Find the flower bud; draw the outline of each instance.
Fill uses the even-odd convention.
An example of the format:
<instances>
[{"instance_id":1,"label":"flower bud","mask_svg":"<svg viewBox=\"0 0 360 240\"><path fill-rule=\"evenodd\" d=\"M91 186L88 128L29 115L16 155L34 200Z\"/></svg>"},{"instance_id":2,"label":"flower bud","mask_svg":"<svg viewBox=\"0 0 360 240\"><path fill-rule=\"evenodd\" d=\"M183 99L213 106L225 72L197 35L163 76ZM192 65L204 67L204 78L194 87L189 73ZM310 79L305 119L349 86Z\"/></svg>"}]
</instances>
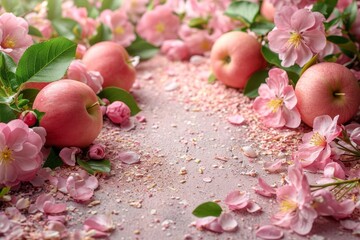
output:
<instances>
[{"instance_id":1,"label":"flower bud","mask_svg":"<svg viewBox=\"0 0 360 240\"><path fill-rule=\"evenodd\" d=\"M22 112L20 116L19 115L19 119L21 119L26 124L30 127L36 126L35 125L37 122L37 116L35 112L27 110L27 111Z\"/></svg>"},{"instance_id":2,"label":"flower bud","mask_svg":"<svg viewBox=\"0 0 360 240\"><path fill-rule=\"evenodd\" d=\"M107 117L114 123L120 124L125 122L129 120L131 112L131 111L128 106L124 103L120 101L114 101L114 102L107 106L106 113Z\"/></svg>"},{"instance_id":3,"label":"flower bud","mask_svg":"<svg viewBox=\"0 0 360 240\"><path fill-rule=\"evenodd\" d=\"M97 160L102 159L105 157L105 146L101 144L94 144L90 146L88 153L89 158Z\"/></svg>"}]
</instances>

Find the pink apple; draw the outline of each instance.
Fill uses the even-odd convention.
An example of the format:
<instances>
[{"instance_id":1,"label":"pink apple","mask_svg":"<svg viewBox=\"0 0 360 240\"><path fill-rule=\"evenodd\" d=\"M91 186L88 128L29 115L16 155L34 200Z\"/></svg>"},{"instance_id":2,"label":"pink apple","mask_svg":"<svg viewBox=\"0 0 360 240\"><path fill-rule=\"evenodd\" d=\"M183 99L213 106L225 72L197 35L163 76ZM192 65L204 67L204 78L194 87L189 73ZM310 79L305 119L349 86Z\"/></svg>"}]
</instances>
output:
<instances>
[{"instance_id":1,"label":"pink apple","mask_svg":"<svg viewBox=\"0 0 360 240\"><path fill-rule=\"evenodd\" d=\"M40 126L44 127L47 133L46 140L46 146L69 147L79 147L81 148L89 146L96 138L99 134L102 128L103 122L103 118L97 96L91 88L85 84L79 81L64 79L64 80L52 82L41 90L36 97L34 101L33 108L45 113L43 117L40 121Z\"/></svg>"},{"instance_id":2,"label":"pink apple","mask_svg":"<svg viewBox=\"0 0 360 240\"><path fill-rule=\"evenodd\" d=\"M353 73L346 67L338 63L324 62L312 66L303 73L296 85L295 91L298 101L298 107L303 122L310 126L312 126L314 118L321 115L328 115L332 117L339 115L338 123L341 124L346 122L352 118L356 114L359 109L360 101L360 87Z\"/></svg>"},{"instance_id":3,"label":"pink apple","mask_svg":"<svg viewBox=\"0 0 360 240\"><path fill-rule=\"evenodd\" d=\"M271 0L263 0L261 7L260 12L263 17L269 21L273 22L274 20L275 10L276 10L274 6L270 1Z\"/></svg>"},{"instance_id":4,"label":"pink apple","mask_svg":"<svg viewBox=\"0 0 360 240\"><path fill-rule=\"evenodd\" d=\"M261 53L261 45L256 39L256 38L246 33L238 31L232 31L224 34L216 40L211 50L211 54L210 58L212 70L216 78L228 86L243 89L253 73L265 67L266 63Z\"/></svg>"},{"instance_id":5,"label":"pink apple","mask_svg":"<svg viewBox=\"0 0 360 240\"><path fill-rule=\"evenodd\" d=\"M88 70L100 72L104 80L103 88L112 86L121 88L125 90L129 91L133 84L135 80L136 76L136 72L130 61L130 58L126 50L121 45L114 42L109 41L105 41L96 44L90 47L85 53L82 59Z\"/></svg>"}]
</instances>

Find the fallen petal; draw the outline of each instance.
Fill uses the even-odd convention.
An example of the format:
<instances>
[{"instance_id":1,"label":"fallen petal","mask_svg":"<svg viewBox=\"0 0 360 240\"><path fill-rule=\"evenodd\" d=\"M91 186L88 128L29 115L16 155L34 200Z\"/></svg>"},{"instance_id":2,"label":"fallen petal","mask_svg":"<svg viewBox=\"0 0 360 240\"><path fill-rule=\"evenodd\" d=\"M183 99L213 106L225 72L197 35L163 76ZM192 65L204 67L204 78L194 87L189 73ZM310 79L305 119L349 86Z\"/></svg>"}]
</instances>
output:
<instances>
[{"instance_id":1,"label":"fallen petal","mask_svg":"<svg viewBox=\"0 0 360 240\"><path fill-rule=\"evenodd\" d=\"M256 232L256 236L263 239L267 239L274 240L283 238L284 233L283 232L282 230L275 226L271 225L267 225L260 227Z\"/></svg>"},{"instance_id":2,"label":"fallen petal","mask_svg":"<svg viewBox=\"0 0 360 240\"><path fill-rule=\"evenodd\" d=\"M238 190L236 190L231 192L226 196L226 197L224 201L225 204L228 205L229 209L232 210L239 210L245 208L249 203L249 195L246 193L242 193Z\"/></svg>"},{"instance_id":3,"label":"fallen petal","mask_svg":"<svg viewBox=\"0 0 360 240\"><path fill-rule=\"evenodd\" d=\"M260 211L262 208L258 204L254 202L250 202L247 206L246 208L249 213L254 213Z\"/></svg>"},{"instance_id":4,"label":"fallen petal","mask_svg":"<svg viewBox=\"0 0 360 240\"><path fill-rule=\"evenodd\" d=\"M218 219L217 217L213 217L209 216L211 217L206 217L198 219L196 222L196 228L200 230L202 230L204 229L219 233L222 233L223 231L223 230L221 226L218 221Z\"/></svg>"},{"instance_id":5,"label":"fallen petal","mask_svg":"<svg viewBox=\"0 0 360 240\"><path fill-rule=\"evenodd\" d=\"M66 205L67 204L63 203L56 204L49 201L46 201L43 206L43 209L44 213L49 214L56 214L61 213L65 211L66 211Z\"/></svg>"},{"instance_id":6,"label":"fallen petal","mask_svg":"<svg viewBox=\"0 0 360 240\"><path fill-rule=\"evenodd\" d=\"M235 231L237 229L238 225L237 221L236 221L230 213L223 213L219 216L218 221L224 231Z\"/></svg>"},{"instance_id":7,"label":"fallen petal","mask_svg":"<svg viewBox=\"0 0 360 240\"><path fill-rule=\"evenodd\" d=\"M176 82L170 82L166 84L164 88L164 90L168 92L173 91L179 88L179 84Z\"/></svg>"},{"instance_id":8,"label":"fallen petal","mask_svg":"<svg viewBox=\"0 0 360 240\"><path fill-rule=\"evenodd\" d=\"M255 150L250 146L245 146L243 147L242 148L243 154L248 157L251 158L256 158L258 156Z\"/></svg>"},{"instance_id":9,"label":"fallen petal","mask_svg":"<svg viewBox=\"0 0 360 240\"><path fill-rule=\"evenodd\" d=\"M360 227L360 223L359 222L347 219L348 220L341 220L340 223L342 227L349 230L353 230L359 227Z\"/></svg>"},{"instance_id":10,"label":"fallen petal","mask_svg":"<svg viewBox=\"0 0 360 240\"><path fill-rule=\"evenodd\" d=\"M265 162L264 165L264 169L269 172L272 173L276 173L281 171L285 169L282 168L282 165L284 161L284 159L279 159L273 162Z\"/></svg>"},{"instance_id":11,"label":"fallen petal","mask_svg":"<svg viewBox=\"0 0 360 240\"><path fill-rule=\"evenodd\" d=\"M122 162L126 164L132 164L139 163L140 161L140 156L136 153L132 151L126 151L118 154L118 159Z\"/></svg>"},{"instance_id":12,"label":"fallen petal","mask_svg":"<svg viewBox=\"0 0 360 240\"><path fill-rule=\"evenodd\" d=\"M113 222L110 216L109 215L99 214L101 215L96 215L88 218L88 219L85 220L84 225L85 230L95 230L103 232L107 232L111 231L115 229Z\"/></svg>"},{"instance_id":13,"label":"fallen petal","mask_svg":"<svg viewBox=\"0 0 360 240\"><path fill-rule=\"evenodd\" d=\"M241 125L243 124L245 120L243 116L239 115L232 115L234 116L230 116L227 118L228 122L234 125Z\"/></svg>"}]
</instances>

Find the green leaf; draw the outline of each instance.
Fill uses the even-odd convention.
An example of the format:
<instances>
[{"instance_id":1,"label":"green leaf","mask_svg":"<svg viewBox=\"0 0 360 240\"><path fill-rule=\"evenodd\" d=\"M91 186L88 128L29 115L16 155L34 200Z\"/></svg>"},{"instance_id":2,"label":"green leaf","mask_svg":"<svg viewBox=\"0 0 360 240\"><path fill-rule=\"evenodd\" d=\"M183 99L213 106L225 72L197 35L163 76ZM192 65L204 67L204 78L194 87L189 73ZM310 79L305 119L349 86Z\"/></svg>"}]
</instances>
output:
<instances>
[{"instance_id":1,"label":"green leaf","mask_svg":"<svg viewBox=\"0 0 360 240\"><path fill-rule=\"evenodd\" d=\"M8 105L3 103L0 103L0 122L2 122L6 123L17 118L17 117L14 112L12 108Z\"/></svg>"},{"instance_id":2,"label":"green leaf","mask_svg":"<svg viewBox=\"0 0 360 240\"><path fill-rule=\"evenodd\" d=\"M99 42L106 41L111 39L111 32L110 28L104 25L105 24L100 24L97 29L97 34L90 39L89 41L91 45L93 45Z\"/></svg>"},{"instance_id":3,"label":"green leaf","mask_svg":"<svg viewBox=\"0 0 360 240\"><path fill-rule=\"evenodd\" d=\"M59 150L52 147L50 150L50 153L48 157L45 162L44 161L43 168L44 168L48 167L52 169L56 169L55 168L63 165L63 162L59 155Z\"/></svg>"},{"instance_id":4,"label":"green leaf","mask_svg":"<svg viewBox=\"0 0 360 240\"><path fill-rule=\"evenodd\" d=\"M62 17L62 0L47 0L47 17L50 21L51 20L57 19Z\"/></svg>"},{"instance_id":5,"label":"green leaf","mask_svg":"<svg viewBox=\"0 0 360 240\"><path fill-rule=\"evenodd\" d=\"M4 196L9 193L10 189L10 187L3 187L0 192L0 198Z\"/></svg>"},{"instance_id":6,"label":"green leaf","mask_svg":"<svg viewBox=\"0 0 360 240\"><path fill-rule=\"evenodd\" d=\"M278 67L287 71L290 71L295 73L300 74L301 70L301 68L297 65L296 65L289 67L284 67L281 65L281 61L278 56L279 55L275 53L270 50L268 46L264 45L263 45L261 49L262 54L268 63Z\"/></svg>"},{"instance_id":7,"label":"green leaf","mask_svg":"<svg viewBox=\"0 0 360 240\"><path fill-rule=\"evenodd\" d=\"M250 98L254 98L258 96L258 90L259 86L263 83L265 83L265 81L268 76L268 70L260 70L252 74L252 75L245 86L243 94L248 97Z\"/></svg>"},{"instance_id":8,"label":"green leaf","mask_svg":"<svg viewBox=\"0 0 360 240\"><path fill-rule=\"evenodd\" d=\"M242 20L246 21L246 23L250 24L254 22L255 18L259 12L260 9L259 4L246 1L236 1L231 3L228 7L225 12L225 15L235 19Z\"/></svg>"},{"instance_id":9,"label":"green leaf","mask_svg":"<svg viewBox=\"0 0 360 240\"><path fill-rule=\"evenodd\" d=\"M18 66L16 70L16 74L18 79L21 83L28 82L49 82L57 80L63 77L66 72L68 67L75 56L76 50L76 44L68 39L62 37L58 37L41 43L35 44L29 47L25 52L21 58L19 62Z\"/></svg>"},{"instance_id":10,"label":"green leaf","mask_svg":"<svg viewBox=\"0 0 360 240\"><path fill-rule=\"evenodd\" d=\"M337 4L338 0L324 0L322 1L318 1L313 5L312 10L314 12L318 12L322 13L325 17L327 20L332 13Z\"/></svg>"},{"instance_id":11,"label":"green leaf","mask_svg":"<svg viewBox=\"0 0 360 240\"><path fill-rule=\"evenodd\" d=\"M194 209L192 213L194 216L202 218L203 217L213 216L216 217L220 216L222 209L217 203L213 202L206 202L201 204Z\"/></svg>"},{"instance_id":12,"label":"green leaf","mask_svg":"<svg viewBox=\"0 0 360 240\"><path fill-rule=\"evenodd\" d=\"M258 35L265 35L272 30L275 26L273 23L269 22L253 22L250 26L250 30L254 32Z\"/></svg>"},{"instance_id":13,"label":"green leaf","mask_svg":"<svg viewBox=\"0 0 360 240\"><path fill-rule=\"evenodd\" d=\"M211 73L208 78L208 83L210 84L214 84L217 80L216 76L212 73Z\"/></svg>"},{"instance_id":14,"label":"green leaf","mask_svg":"<svg viewBox=\"0 0 360 240\"><path fill-rule=\"evenodd\" d=\"M75 0L73 1L75 5L76 6L80 8L81 7L85 7L87 10L89 14L90 10L91 12L92 6L89 2L88 0Z\"/></svg>"},{"instance_id":15,"label":"green leaf","mask_svg":"<svg viewBox=\"0 0 360 240\"><path fill-rule=\"evenodd\" d=\"M109 100L111 102L117 101L121 101L123 102L130 108L132 117L133 116L137 114L137 113L141 111L136 102L133 96L128 92L122 89L115 87L109 87L105 88L97 95L101 98L105 98Z\"/></svg>"},{"instance_id":16,"label":"green leaf","mask_svg":"<svg viewBox=\"0 0 360 240\"><path fill-rule=\"evenodd\" d=\"M15 75L16 69L16 64L11 57L6 54L2 52L0 52L0 83L1 83L7 88L11 89L12 91L16 92L21 83L17 81L16 74Z\"/></svg>"},{"instance_id":17,"label":"green leaf","mask_svg":"<svg viewBox=\"0 0 360 240\"><path fill-rule=\"evenodd\" d=\"M351 28L353 23L355 22L357 14L357 1L353 1L348 7L344 9L342 16L342 18L345 28L345 30L349 31Z\"/></svg>"},{"instance_id":18,"label":"green leaf","mask_svg":"<svg viewBox=\"0 0 360 240\"><path fill-rule=\"evenodd\" d=\"M357 47L355 43L349 40L347 43L341 44L337 44L342 52L349 57L352 58L358 53Z\"/></svg>"},{"instance_id":19,"label":"green leaf","mask_svg":"<svg viewBox=\"0 0 360 240\"><path fill-rule=\"evenodd\" d=\"M28 34L34 36L34 37L38 37L40 38L44 36L42 34L36 27L29 25L29 29Z\"/></svg>"},{"instance_id":20,"label":"green leaf","mask_svg":"<svg viewBox=\"0 0 360 240\"><path fill-rule=\"evenodd\" d=\"M188 24L189 27L193 28L204 29L206 26L208 22L208 20L204 18L198 17L199 18L194 18L190 19L189 23Z\"/></svg>"},{"instance_id":21,"label":"green leaf","mask_svg":"<svg viewBox=\"0 0 360 240\"><path fill-rule=\"evenodd\" d=\"M38 89L25 89L21 91L21 93L23 97L23 99L26 99L30 101L30 107L32 107L32 103L33 103L39 91Z\"/></svg>"},{"instance_id":22,"label":"green leaf","mask_svg":"<svg viewBox=\"0 0 360 240\"><path fill-rule=\"evenodd\" d=\"M102 3L102 5L100 9L102 11L106 9L115 10L119 8L121 6L122 0L103 0Z\"/></svg>"},{"instance_id":23,"label":"green leaf","mask_svg":"<svg viewBox=\"0 0 360 240\"><path fill-rule=\"evenodd\" d=\"M109 160L94 160L86 161L79 159L77 159L77 162L81 168L82 167L85 170L90 174L94 174L98 172L103 173L109 173L111 169L111 165Z\"/></svg>"},{"instance_id":24,"label":"green leaf","mask_svg":"<svg viewBox=\"0 0 360 240\"><path fill-rule=\"evenodd\" d=\"M137 39L128 47L126 49L130 56L138 56L143 60L149 59L151 58L157 54L159 50L158 47L155 46L149 43L143 39L139 37L137 37Z\"/></svg>"},{"instance_id":25,"label":"green leaf","mask_svg":"<svg viewBox=\"0 0 360 240\"><path fill-rule=\"evenodd\" d=\"M316 64L318 57L318 55L317 54L313 56L303 67L300 73L300 76L309 68L313 65Z\"/></svg>"},{"instance_id":26,"label":"green leaf","mask_svg":"<svg viewBox=\"0 0 360 240\"><path fill-rule=\"evenodd\" d=\"M4 9L8 12L15 12L15 7L19 5L19 1L17 0L1 0L1 4Z\"/></svg>"},{"instance_id":27,"label":"green leaf","mask_svg":"<svg viewBox=\"0 0 360 240\"><path fill-rule=\"evenodd\" d=\"M329 35L331 36L327 36L327 40L333 43L338 44L345 44L349 42L350 40L348 38L341 36L333 35Z\"/></svg>"},{"instance_id":28,"label":"green leaf","mask_svg":"<svg viewBox=\"0 0 360 240\"><path fill-rule=\"evenodd\" d=\"M78 22L72 19L68 18L57 18L59 19L55 19L52 21L52 25L57 33L58 33L58 35L66 38L70 40L75 40L81 37L81 33L82 31L80 26Z\"/></svg>"},{"instance_id":29,"label":"green leaf","mask_svg":"<svg viewBox=\"0 0 360 240\"><path fill-rule=\"evenodd\" d=\"M26 0L1 0L0 2L0 6L4 8L7 11L5 12L10 12L14 14L16 16L23 16L32 11L38 3L42 2L42 0L30 0L32 1Z\"/></svg>"}]
</instances>

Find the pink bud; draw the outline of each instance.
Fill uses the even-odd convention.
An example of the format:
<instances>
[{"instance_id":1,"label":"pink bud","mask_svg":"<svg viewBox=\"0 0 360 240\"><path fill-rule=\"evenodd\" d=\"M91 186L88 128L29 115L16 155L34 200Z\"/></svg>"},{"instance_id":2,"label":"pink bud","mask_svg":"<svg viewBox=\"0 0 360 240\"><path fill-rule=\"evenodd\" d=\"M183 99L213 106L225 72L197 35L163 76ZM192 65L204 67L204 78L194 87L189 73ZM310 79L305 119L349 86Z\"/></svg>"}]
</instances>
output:
<instances>
[{"instance_id":1,"label":"pink bud","mask_svg":"<svg viewBox=\"0 0 360 240\"><path fill-rule=\"evenodd\" d=\"M110 102L107 98L103 98L101 99L105 104L106 106L110 104Z\"/></svg>"},{"instance_id":2,"label":"pink bud","mask_svg":"<svg viewBox=\"0 0 360 240\"><path fill-rule=\"evenodd\" d=\"M120 124L126 122L130 117L131 111L128 106L124 103L120 101L114 101L114 102L107 106L106 114L109 119L114 123Z\"/></svg>"},{"instance_id":3,"label":"pink bud","mask_svg":"<svg viewBox=\"0 0 360 240\"><path fill-rule=\"evenodd\" d=\"M30 127L34 126L36 124L37 120L37 116L35 112L31 111L26 111L22 112L19 118L20 119L26 124Z\"/></svg>"},{"instance_id":4,"label":"pink bud","mask_svg":"<svg viewBox=\"0 0 360 240\"><path fill-rule=\"evenodd\" d=\"M103 159L105 156L105 146L101 144L92 144L89 149L88 154L91 159L96 159L94 160Z\"/></svg>"}]
</instances>

